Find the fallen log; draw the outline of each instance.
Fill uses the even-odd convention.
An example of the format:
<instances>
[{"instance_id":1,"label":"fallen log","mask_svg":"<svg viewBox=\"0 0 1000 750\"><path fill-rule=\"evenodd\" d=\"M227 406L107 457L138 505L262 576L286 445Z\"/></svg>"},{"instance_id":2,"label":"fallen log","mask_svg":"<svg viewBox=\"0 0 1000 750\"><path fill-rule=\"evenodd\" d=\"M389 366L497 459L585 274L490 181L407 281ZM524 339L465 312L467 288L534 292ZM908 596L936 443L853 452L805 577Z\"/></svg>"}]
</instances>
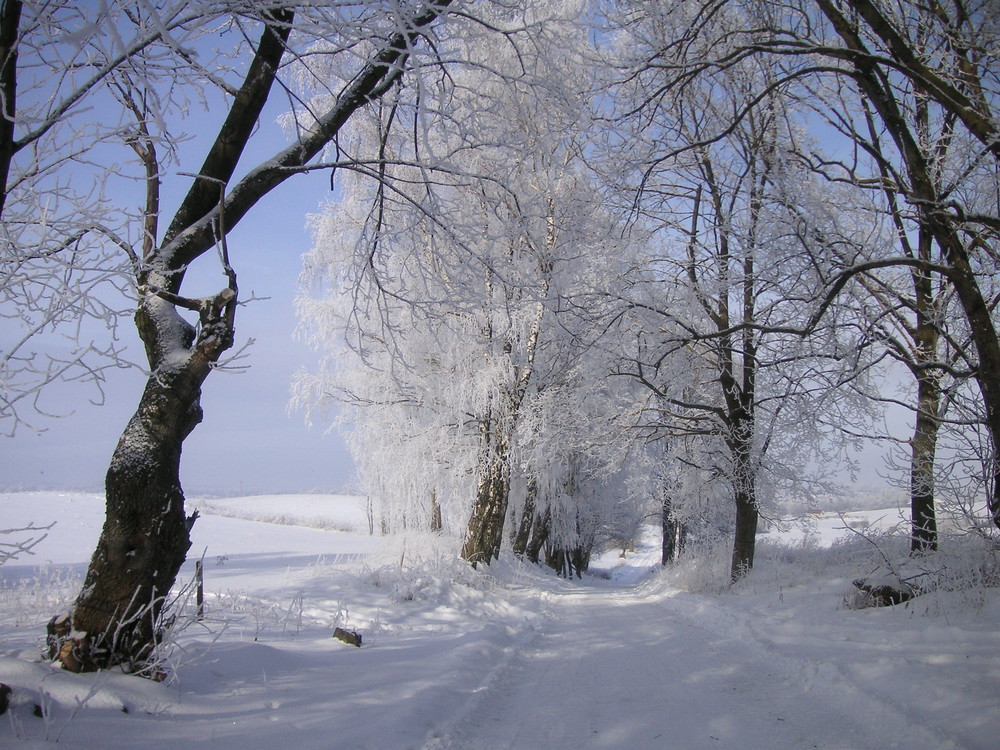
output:
<instances>
[{"instance_id":1,"label":"fallen log","mask_svg":"<svg viewBox=\"0 0 1000 750\"><path fill-rule=\"evenodd\" d=\"M346 643L360 648L362 644L362 636L357 632L345 630L339 627L336 627L333 632L333 637L338 639Z\"/></svg>"},{"instance_id":2,"label":"fallen log","mask_svg":"<svg viewBox=\"0 0 1000 750\"><path fill-rule=\"evenodd\" d=\"M903 581L881 578L877 579L857 579L852 582L854 586L868 596L870 605L876 607L894 606L912 600L919 592L913 587Z\"/></svg>"}]
</instances>

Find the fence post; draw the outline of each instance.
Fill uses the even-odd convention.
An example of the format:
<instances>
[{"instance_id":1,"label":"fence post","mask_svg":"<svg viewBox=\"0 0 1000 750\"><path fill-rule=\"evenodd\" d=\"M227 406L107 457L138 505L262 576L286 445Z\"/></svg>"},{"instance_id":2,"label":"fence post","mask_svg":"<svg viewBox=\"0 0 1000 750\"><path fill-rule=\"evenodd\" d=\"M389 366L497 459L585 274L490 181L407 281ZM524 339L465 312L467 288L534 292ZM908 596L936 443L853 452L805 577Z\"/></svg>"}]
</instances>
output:
<instances>
[{"instance_id":1,"label":"fence post","mask_svg":"<svg viewBox=\"0 0 1000 750\"><path fill-rule=\"evenodd\" d=\"M203 561L198 559L195 564L196 588L197 619L200 621L204 619L204 584Z\"/></svg>"}]
</instances>

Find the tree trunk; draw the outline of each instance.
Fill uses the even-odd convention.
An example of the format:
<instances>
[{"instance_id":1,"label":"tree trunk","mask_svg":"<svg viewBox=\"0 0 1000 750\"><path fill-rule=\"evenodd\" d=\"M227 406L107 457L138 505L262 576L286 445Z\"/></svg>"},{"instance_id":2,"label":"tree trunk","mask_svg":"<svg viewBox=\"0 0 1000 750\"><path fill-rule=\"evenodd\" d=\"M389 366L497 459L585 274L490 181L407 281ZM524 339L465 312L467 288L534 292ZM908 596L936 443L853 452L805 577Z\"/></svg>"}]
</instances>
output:
<instances>
[{"instance_id":1,"label":"tree trunk","mask_svg":"<svg viewBox=\"0 0 1000 750\"><path fill-rule=\"evenodd\" d=\"M748 494L742 492L737 495L736 505L735 532L730 576L731 582L735 583L748 574L753 568L756 536L759 516L756 504Z\"/></svg>"},{"instance_id":2,"label":"tree trunk","mask_svg":"<svg viewBox=\"0 0 1000 750\"><path fill-rule=\"evenodd\" d=\"M512 543L513 552L520 556L524 556L530 542L532 529L536 522L535 518L535 499L537 492L537 484L536 480L530 480L527 487L524 507L521 516L517 533Z\"/></svg>"},{"instance_id":3,"label":"tree trunk","mask_svg":"<svg viewBox=\"0 0 1000 750\"><path fill-rule=\"evenodd\" d=\"M193 519L184 517L184 498L178 475L182 441L201 420L199 380L195 378L178 388L154 376L148 382L136 412L128 424L116 448L106 478L107 517L81 593L72 611L74 657L86 672L120 663L130 671L141 669L158 642L161 610L190 546L189 531Z\"/></svg>"},{"instance_id":4,"label":"tree trunk","mask_svg":"<svg viewBox=\"0 0 1000 750\"><path fill-rule=\"evenodd\" d=\"M662 542L661 547L661 565L666 566L674 560L676 555L676 551L677 525L673 517L672 510L672 503L670 497L665 497L662 502L661 511Z\"/></svg>"},{"instance_id":5,"label":"tree trunk","mask_svg":"<svg viewBox=\"0 0 1000 750\"><path fill-rule=\"evenodd\" d=\"M591 550L583 545L572 549L550 548L546 553L546 564L559 575L565 578L580 577L589 570L589 565L591 554Z\"/></svg>"},{"instance_id":6,"label":"tree trunk","mask_svg":"<svg viewBox=\"0 0 1000 750\"><path fill-rule=\"evenodd\" d=\"M759 516L755 493L756 477L751 450L750 431L747 422L737 421L737 437L731 450L734 462L735 518L735 531L730 576L731 583L735 583L747 575L753 568L756 538Z\"/></svg>"},{"instance_id":7,"label":"tree trunk","mask_svg":"<svg viewBox=\"0 0 1000 750\"><path fill-rule=\"evenodd\" d=\"M21 19L22 3L18 0L3 0L0 10L0 96L2 100L0 104L0 215L2 217L6 199L11 162L15 152L15 128L17 81L17 43Z\"/></svg>"},{"instance_id":8,"label":"tree trunk","mask_svg":"<svg viewBox=\"0 0 1000 750\"><path fill-rule=\"evenodd\" d=\"M485 448L488 454L478 484L476 497L468 525L467 533L460 556L475 567L480 563L488 564L499 556L509 497L510 471L505 441L493 435L487 435Z\"/></svg>"},{"instance_id":9,"label":"tree trunk","mask_svg":"<svg viewBox=\"0 0 1000 750\"><path fill-rule=\"evenodd\" d=\"M182 443L203 417L200 405L201 386L217 360L233 344L236 291L235 274L230 275L231 286L203 305L199 332L181 318L169 303L153 295L142 300L136 315L136 324L146 347L152 370L137 409L116 446L106 478L106 520L81 591L70 615L73 632L61 642L49 644L51 655L77 671L90 671L120 664L129 671L142 670L158 643L162 608L190 546L189 531L195 517L186 518L179 474Z\"/></svg>"},{"instance_id":10,"label":"tree trunk","mask_svg":"<svg viewBox=\"0 0 1000 750\"><path fill-rule=\"evenodd\" d=\"M531 562L537 564L540 559L541 553L549 537L551 528L551 512L548 508L543 515L536 514L533 521L530 540L525 550L525 556Z\"/></svg>"},{"instance_id":11,"label":"tree trunk","mask_svg":"<svg viewBox=\"0 0 1000 750\"><path fill-rule=\"evenodd\" d=\"M436 489L432 489L431 494L431 507L430 528L433 533L440 533L443 529L442 511L440 502L438 498Z\"/></svg>"},{"instance_id":12,"label":"tree trunk","mask_svg":"<svg viewBox=\"0 0 1000 750\"><path fill-rule=\"evenodd\" d=\"M549 545L546 551L546 564L559 575L565 578L580 577L589 570L589 565L593 547L593 540L590 534L583 535L579 533L579 522L577 528L578 543L572 547Z\"/></svg>"},{"instance_id":13,"label":"tree trunk","mask_svg":"<svg viewBox=\"0 0 1000 750\"><path fill-rule=\"evenodd\" d=\"M911 497L911 552L936 550L938 546L935 506L934 477L937 441L940 424L939 419L940 402L941 398L939 376L936 371L924 369L916 372L918 393L914 433L911 443L910 491ZM918 327L918 333L923 332L925 341L918 343L917 352L936 352L935 332Z\"/></svg>"},{"instance_id":14,"label":"tree trunk","mask_svg":"<svg viewBox=\"0 0 1000 750\"><path fill-rule=\"evenodd\" d=\"M911 552L917 552L937 550L938 545L934 490L934 468L938 427L937 420L918 412L914 436L912 442L911 469Z\"/></svg>"},{"instance_id":15,"label":"tree trunk","mask_svg":"<svg viewBox=\"0 0 1000 750\"><path fill-rule=\"evenodd\" d=\"M685 549L687 540L688 528L686 524L682 522L677 522L677 540L675 554L675 558L679 558L683 556Z\"/></svg>"}]
</instances>

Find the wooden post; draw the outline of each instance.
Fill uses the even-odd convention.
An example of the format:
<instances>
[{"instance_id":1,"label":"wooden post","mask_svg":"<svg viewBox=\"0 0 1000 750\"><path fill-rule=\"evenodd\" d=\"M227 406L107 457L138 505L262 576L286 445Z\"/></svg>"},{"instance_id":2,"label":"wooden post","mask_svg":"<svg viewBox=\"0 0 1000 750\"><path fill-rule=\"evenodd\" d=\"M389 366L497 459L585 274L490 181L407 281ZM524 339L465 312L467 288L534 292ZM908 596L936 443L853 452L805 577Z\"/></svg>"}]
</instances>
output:
<instances>
[{"instance_id":1,"label":"wooden post","mask_svg":"<svg viewBox=\"0 0 1000 750\"><path fill-rule=\"evenodd\" d=\"M204 619L204 584L203 561L199 559L195 564L196 588L197 619L200 621Z\"/></svg>"}]
</instances>

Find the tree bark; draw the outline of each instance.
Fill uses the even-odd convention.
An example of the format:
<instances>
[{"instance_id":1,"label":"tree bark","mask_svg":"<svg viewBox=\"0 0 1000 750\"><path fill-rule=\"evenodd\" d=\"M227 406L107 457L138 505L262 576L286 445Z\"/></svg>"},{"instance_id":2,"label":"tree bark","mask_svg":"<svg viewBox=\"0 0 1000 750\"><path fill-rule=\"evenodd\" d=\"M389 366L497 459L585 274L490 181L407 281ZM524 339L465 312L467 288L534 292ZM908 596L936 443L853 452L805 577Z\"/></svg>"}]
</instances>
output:
<instances>
[{"instance_id":1,"label":"tree bark","mask_svg":"<svg viewBox=\"0 0 1000 750\"><path fill-rule=\"evenodd\" d=\"M15 133L14 129L16 109L17 79L17 45L21 19L22 3L18 0L3 0L0 10L0 99L2 99L2 111L0 111L0 216L2 216L5 205L11 162L15 152Z\"/></svg>"},{"instance_id":2,"label":"tree bark","mask_svg":"<svg viewBox=\"0 0 1000 750\"><path fill-rule=\"evenodd\" d=\"M589 564L592 550L584 545L569 549L551 547L546 551L546 564L559 575L565 578L580 577L589 570Z\"/></svg>"},{"instance_id":3,"label":"tree bark","mask_svg":"<svg viewBox=\"0 0 1000 750\"><path fill-rule=\"evenodd\" d=\"M918 408L914 433L912 440L911 465L911 551L916 552L936 550L938 546L934 486L934 471L939 423L937 416L940 398L939 390L933 378L921 377L918 381Z\"/></svg>"},{"instance_id":4,"label":"tree bark","mask_svg":"<svg viewBox=\"0 0 1000 750\"><path fill-rule=\"evenodd\" d=\"M512 543L513 552L520 556L524 556L530 542L532 529L536 522L535 505L535 500L537 493L537 482L533 479L528 482L524 506L517 533Z\"/></svg>"},{"instance_id":5,"label":"tree bark","mask_svg":"<svg viewBox=\"0 0 1000 750\"><path fill-rule=\"evenodd\" d=\"M940 426L941 398L941 375L937 369L930 369L927 365L937 360L939 334L934 320L936 309L934 302L929 274L914 272L916 310L917 318L913 332L914 354L913 372L917 383L917 405L914 432L911 444L910 492L911 498L911 552L936 550L938 545L935 505L935 468L937 443Z\"/></svg>"},{"instance_id":6,"label":"tree bark","mask_svg":"<svg viewBox=\"0 0 1000 750\"><path fill-rule=\"evenodd\" d=\"M159 641L160 617L164 603L190 545L189 530L193 519L186 518L179 474L182 441L201 420L200 389L205 373L185 371L166 381L157 376L149 379L138 407L116 447L106 478L107 514L105 524L72 615L76 659L87 671L121 663L130 671L140 670Z\"/></svg>"},{"instance_id":7,"label":"tree bark","mask_svg":"<svg viewBox=\"0 0 1000 750\"><path fill-rule=\"evenodd\" d=\"M483 470L478 483L476 496L465 539L460 556L475 567L480 563L488 564L499 556L509 497L510 469L505 440L488 432L484 437L486 444L484 449L488 457L483 463Z\"/></svg>"},{"instance_id":8,"label":"tree bark","mask_svg":"<svg viewBox=\"0 0 1000 750\"><path fill-rule=\"evenodd\" d=\"M672 503L670 497L665 497L662 502L661 511L661 524L662 532L661 555L661 565L666 566L675 560L676 552L677 524L673 517L672 508Z\"/></svg>"},{"instance_id":9,"label":"tree bark","mask_svg":"<svg viewBox=\"0 0 1000 750\"><path fill-rule=\"evenodd\" d=\"M526 558L531 562L536 564L539 562L542 550L547 542L550 535L551 525L551 512L548 508L543 515L536 514L532 525L531 538L526 548L525 553Z\"/></svg>"},{"instance_id":10,"label":"tree bark","mask_svg":"<svg viewBox=\"0 0 1000 750\"><path fill-rule=\"evenodd\" d=\"M438 498L436 489L432 489L430 499L431 505L430 524L430 528L433 533L440 533L443 529L443 525L442 510L440 502Z\"/></svg>"},{"instance_id":11,"label":"tree bark","mask_svg":"<svg viewBox=\"0 0 1000 750\"><path fill-rule=\"evenodd\" d=\"M230 273L230 286L203 304L198 332L178 315L171 304L154 295L142 299L136 315L137 326L151 360L152 370L136 411L116 446L106 478L106 519L83 586L70 615L73 631L62 643L49 643L52 657L86 672L119 664L129 671L142 671L157 646L163 605L190 546L189 532L195 516L185 517L179 471L182 443L201 420L201 386L218 359L233 343L237 294L235 274Z\"/></svg>"},{"instance_id":12,"label":"tree bark","mask_svg":"<svg viewBox=\"0 0 1000 750\"><path fill-rule=\"evenodd\" d=\"M753 568L755 552L755 545L759 516L758 510L755 503L746 493L739 493L736 501L735 532L730 577L731 581L735 583L748 574Z\"/></svg>"},{"instance_id":13,"label":"tree bark","mask_svg":"<svg viewBox=\"0 0 1000 750\"><path fill-rule=\"evenodd\" d=\"M759 514L756 499L756 473L754 469L751 442L752 427L742 419L737 419L730 448L734 464L734 498L736 510L734 539L730 575L731 582L735 583L747 575L753 569Z\"/></svg>"}]
</instances>

